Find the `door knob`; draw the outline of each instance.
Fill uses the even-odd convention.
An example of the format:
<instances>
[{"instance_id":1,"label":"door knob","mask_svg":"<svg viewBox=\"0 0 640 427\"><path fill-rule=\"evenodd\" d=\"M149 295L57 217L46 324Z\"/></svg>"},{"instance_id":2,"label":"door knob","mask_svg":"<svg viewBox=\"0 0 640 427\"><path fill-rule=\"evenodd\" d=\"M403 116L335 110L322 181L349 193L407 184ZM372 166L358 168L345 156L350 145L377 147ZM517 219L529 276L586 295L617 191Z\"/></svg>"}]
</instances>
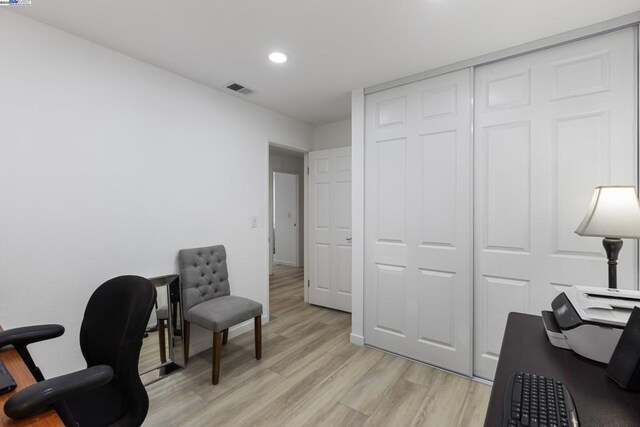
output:
<instances>
[{"instance_id":1,"label":"door knob","mask_svg":"<svg viewBox=\"0 0 640 427\"><path fill-rule=\"evenodd\" d=\"M347 237L346 240L348 241L352 241L352 237Z\"/></svg>"}]
</instances>

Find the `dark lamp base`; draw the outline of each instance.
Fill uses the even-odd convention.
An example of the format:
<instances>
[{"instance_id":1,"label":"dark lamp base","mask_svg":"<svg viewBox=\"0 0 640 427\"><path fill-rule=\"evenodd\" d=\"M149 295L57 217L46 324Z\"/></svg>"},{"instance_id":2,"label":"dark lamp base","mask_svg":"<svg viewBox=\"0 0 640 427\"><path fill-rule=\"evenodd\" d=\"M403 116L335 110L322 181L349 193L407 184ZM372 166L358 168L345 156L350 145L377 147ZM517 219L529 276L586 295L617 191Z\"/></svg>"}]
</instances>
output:
<instances>
[{"instance_id":1,"label":"dark lamp base","mask_svg":"<svg viewBox=\"0 0 640 427\"><path fill-rule=\"evenodd\" d=\"M622 239L618 238L611 238L607 237L603 239L603 244L608 260L608 273L609 289L617 289L617 261L619 253L623 245Z\"/></svg>"}]
</instances>

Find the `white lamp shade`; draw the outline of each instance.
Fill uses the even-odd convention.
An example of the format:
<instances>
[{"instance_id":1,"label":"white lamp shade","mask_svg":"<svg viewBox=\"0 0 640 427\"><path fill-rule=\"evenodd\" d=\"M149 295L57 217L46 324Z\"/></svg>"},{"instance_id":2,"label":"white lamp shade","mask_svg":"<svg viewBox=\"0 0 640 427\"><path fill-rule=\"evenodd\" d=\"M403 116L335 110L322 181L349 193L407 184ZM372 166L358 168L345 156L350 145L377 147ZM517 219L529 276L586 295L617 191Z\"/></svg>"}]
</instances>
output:
<instances>
[{"instance_id":1,"label":"white lamp shade","mask_svg":"<svg viewBox=\"0 0 640 427\"><path fill-rule=\"evenodd\" d=\"M589 209L581 223L575 232L582 236L594 236L616 238L625 238L640 239L640 206L634 186L603 186L596 188Z\"/></svg>"}]
</instances>

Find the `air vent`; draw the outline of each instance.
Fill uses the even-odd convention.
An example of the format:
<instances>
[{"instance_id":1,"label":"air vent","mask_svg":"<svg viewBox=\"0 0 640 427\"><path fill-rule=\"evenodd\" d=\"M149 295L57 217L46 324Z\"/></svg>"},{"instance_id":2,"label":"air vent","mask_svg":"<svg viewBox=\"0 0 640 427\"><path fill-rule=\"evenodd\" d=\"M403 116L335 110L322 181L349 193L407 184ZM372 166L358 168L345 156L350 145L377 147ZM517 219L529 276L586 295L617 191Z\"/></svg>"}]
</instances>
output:
<instances>
[{"instance_id":1,"label":"air vent","mask_svg":"<svg viewBox=\"0 0 640 427\"><path fill-rule=\"evenodd\" d=\"M226 88L231 90L245 95L249 94L253 92L254 91L241 85L235 82L232 82L226 86Z\"/></svg>"}]
</instances>

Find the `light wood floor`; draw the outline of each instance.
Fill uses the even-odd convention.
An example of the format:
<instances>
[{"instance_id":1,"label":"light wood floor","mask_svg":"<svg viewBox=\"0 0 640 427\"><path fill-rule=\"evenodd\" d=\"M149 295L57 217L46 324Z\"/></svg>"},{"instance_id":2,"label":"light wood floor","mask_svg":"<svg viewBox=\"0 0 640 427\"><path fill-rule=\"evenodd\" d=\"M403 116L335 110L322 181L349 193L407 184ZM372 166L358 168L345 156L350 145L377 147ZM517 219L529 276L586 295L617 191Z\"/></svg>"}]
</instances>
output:
<instances>
[{"instance_id":1,"label":"light wood floor","mask_svg":"<svg viewBox=\"0 0 640 427\"><path fill-rule=\"evenodd\" d=\"M278 266L270 279L271 322L263 328L263 358L259 361L254 359L253 332L231 339L223 349L220 385L211 385L211 351L192 356L187 369L149 386L150 410L144 426L360 426L482 426L491 388L470 380L375 350L360 347L349 343L350 314L308 305L303 302L302 270Z\"/></svg>"},{"instance_id":2,"label":"light wood floor","mask_svg":"<svg viewBox=\"0 0 640 427\"><path fill-rule=\"evenodd\" d=\"M140 354L138 368L140 373L145 373L161 365L160 351L159 346L159 332L157 331L149 332L147 337L143 339L143 343ZM165 334L165 343L166 349L168 349L167 338Z\"/></svg>"}]
</instances>

